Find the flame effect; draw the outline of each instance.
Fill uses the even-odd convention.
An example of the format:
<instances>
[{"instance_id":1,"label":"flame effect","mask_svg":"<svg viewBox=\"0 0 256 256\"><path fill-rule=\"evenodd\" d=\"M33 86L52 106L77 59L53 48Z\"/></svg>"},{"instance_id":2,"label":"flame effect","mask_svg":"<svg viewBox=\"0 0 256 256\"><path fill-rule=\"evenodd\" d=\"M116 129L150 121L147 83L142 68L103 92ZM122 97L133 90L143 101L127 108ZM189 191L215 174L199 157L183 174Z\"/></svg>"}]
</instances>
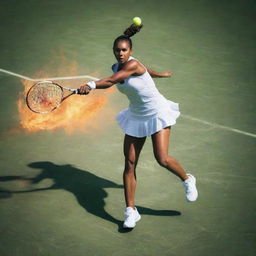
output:
<instances>
[{"instance_id":1,"label":"flame effect","mask_svg":"<svg viewBox=\"0 0 256 256\"><path fill-rule=\"evenodd\" d=\"M47 114L38 114L31 111L28 108L25 101L25 97L28 91L34 82L23 80L21 81L24 86L24 91L21 93L17 102L20 120L20 124L23 129L29 132L36 132L46 130L50 130L63 129L70 134L76 131L85 131L92 127L100 127L94 123L100 118L101 111L108 101L108 97L116 89L99 90L91 92L89 95L73 95L61 103L61 105L55 110ZM75 80L71 80L55 81L65 87L79 88L81 84L86 83L85 79L79 79ZM73 63L70 69L73 76L77 65ZM66 71L66 76L68 76ZM103 127L102 123L101 127Z\"/></svg>"}]
</instances>

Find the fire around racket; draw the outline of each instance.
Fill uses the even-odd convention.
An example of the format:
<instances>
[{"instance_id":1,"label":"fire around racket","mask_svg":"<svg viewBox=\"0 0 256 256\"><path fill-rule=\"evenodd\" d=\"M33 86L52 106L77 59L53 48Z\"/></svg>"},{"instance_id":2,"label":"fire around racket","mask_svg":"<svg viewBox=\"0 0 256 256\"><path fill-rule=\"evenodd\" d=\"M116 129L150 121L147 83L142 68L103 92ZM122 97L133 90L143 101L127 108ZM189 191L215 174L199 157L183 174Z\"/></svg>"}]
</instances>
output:
<instances>
[{"instance_id":1,"label":"fire around racket","mask_svg":"<svg viewBox=\"0 0 256 256\"><path fill-rule=\"evenodd\" d=\"M46 114L54 110L58 107L59 107L62 102L70 96L74 94L79 94L79 89L74 89L63 87L58 84L51 81L42 81L33 85L29 90L26 97L26 103L30 110L36 113ZM64 90L72 92L68 95L64 96Z\"/></svg>"}]
</instances>

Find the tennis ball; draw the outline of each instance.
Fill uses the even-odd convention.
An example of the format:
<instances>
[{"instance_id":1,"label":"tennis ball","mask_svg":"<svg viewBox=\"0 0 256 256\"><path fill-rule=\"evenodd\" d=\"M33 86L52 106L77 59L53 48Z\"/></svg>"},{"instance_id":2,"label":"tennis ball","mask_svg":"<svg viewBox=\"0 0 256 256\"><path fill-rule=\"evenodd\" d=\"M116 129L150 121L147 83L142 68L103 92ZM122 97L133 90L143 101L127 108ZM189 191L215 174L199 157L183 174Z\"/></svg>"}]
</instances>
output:
<instances>
[{"instance_id":1,"label":"tennis ball","mask_svg":"<svg viewBox=\"0 0 256 256\"><path fill-rule=\"evenodd\" d=\"M134 17L133 20L133 24L139 26L140 26L142 22L140 17Z\"/></svg>"}]
</instances>

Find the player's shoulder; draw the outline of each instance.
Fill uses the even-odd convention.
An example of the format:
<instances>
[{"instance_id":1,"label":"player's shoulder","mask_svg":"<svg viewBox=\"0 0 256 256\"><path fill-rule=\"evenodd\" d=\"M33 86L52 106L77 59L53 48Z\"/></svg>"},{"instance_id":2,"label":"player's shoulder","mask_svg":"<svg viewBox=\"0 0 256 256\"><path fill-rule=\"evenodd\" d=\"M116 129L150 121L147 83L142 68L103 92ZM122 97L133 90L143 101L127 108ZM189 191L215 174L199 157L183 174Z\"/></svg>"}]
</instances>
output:
<instances>
[{"instance_id":1,"label":"player's shoulder","mask_svg":"<svg viewBox=\"0 0 256 256\"><path fill-rule=\"evenodd\" d=\"M131 69L137 69L140 64L140 62L139 61L135 59L132 59L130 60L126 63L125 68L130 70Z\"/></svg>"}]
</instances>

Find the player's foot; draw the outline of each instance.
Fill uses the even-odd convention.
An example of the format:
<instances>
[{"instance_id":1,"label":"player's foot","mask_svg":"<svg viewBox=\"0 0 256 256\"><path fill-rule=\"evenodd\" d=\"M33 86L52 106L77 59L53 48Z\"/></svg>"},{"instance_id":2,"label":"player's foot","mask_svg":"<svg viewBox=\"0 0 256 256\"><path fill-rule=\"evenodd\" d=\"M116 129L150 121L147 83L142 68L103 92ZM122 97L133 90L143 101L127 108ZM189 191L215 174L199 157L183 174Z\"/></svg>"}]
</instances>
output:
<instances>
[{"instance_id":1,"label":"player's foot","mask_svg":"<svg viewBox=\"0 0 256 256\"><path fill-rule=\"evenodd\" d=\"M124 220L123 227L126 228L134 228L136 226L136 222L140 220L141 218L141 217L136 208L135 209L132 207L127 207L125 210L124 214L125 218L125 222Z\"/></svg>"},{"instance_id":2,"label":"player's foot","mask_svg":"<svg viewBox=\"0 0 256 256\"><path fill-rule=\"evenodd\" d=\"M196 186L196 179L193 175L189 174L186 175L189 177L189 178L184 181L183 182L184 188L185 186L186 197L187 201L191 202L196 201L196 200L198 196L198 192Z\"/></svg>"}]
</instances>

